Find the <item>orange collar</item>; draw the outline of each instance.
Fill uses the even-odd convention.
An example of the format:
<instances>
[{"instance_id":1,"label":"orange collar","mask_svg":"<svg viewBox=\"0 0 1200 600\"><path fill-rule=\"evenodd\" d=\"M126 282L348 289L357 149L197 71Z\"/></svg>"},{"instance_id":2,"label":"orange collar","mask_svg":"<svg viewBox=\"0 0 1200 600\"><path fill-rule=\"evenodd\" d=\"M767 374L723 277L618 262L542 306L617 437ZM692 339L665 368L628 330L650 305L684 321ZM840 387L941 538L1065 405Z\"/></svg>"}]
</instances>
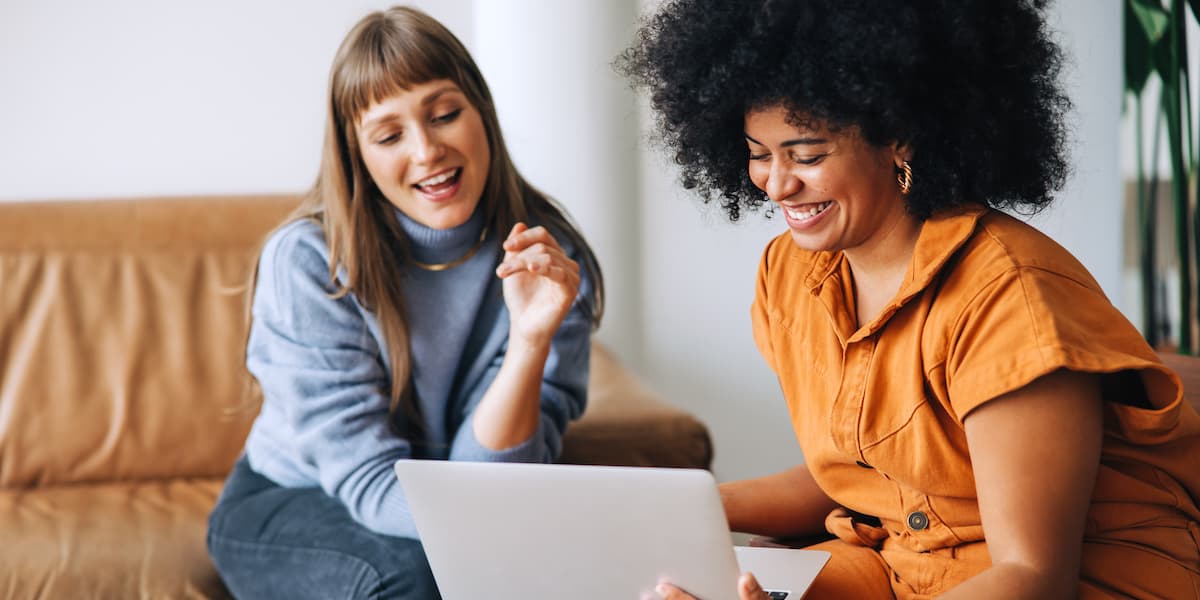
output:
<instances>
[{"instance_id":1,"label":"orange collar","mask_svg":"<svg viewBox=\"0 0 1200 600\"><path fill-rule=\"evenodd\" d=\"M979 219L991 210L985 205L972 203L949 208L934 214L923 223L913 253L908 272L894 299L873 323L853 338L858 338L872 333L880 328L894 312L930 285L953 255L969 240L976 229ZM805 278L805 284L814 296L820 296L827 283L843 268L844 255L842 251L830 252L818 252L811 254L811 267ZM840 276L832 285L843 286Z\"/></svg>"}]
</instances>

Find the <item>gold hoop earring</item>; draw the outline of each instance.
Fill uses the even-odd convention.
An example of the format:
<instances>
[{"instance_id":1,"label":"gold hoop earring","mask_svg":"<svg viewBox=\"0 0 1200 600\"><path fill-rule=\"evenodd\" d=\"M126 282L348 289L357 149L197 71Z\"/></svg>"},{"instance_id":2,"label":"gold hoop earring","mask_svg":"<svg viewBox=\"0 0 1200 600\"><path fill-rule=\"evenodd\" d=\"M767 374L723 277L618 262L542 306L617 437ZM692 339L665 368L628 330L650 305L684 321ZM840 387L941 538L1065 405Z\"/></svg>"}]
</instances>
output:
<instances>
[{"instance_id":1,"label":"gold hoop earring","mask_svg":"<svg viewBox=\"0 0 1200 600\"><path fill-rule=\"evenodd\" d=\"M911 189L912 185L912 169L908 160L903 160L900 166L900 171L897 175L897 180L899 185L900 193L903 195L907 195Z\"/></svg>"}]
</instances>

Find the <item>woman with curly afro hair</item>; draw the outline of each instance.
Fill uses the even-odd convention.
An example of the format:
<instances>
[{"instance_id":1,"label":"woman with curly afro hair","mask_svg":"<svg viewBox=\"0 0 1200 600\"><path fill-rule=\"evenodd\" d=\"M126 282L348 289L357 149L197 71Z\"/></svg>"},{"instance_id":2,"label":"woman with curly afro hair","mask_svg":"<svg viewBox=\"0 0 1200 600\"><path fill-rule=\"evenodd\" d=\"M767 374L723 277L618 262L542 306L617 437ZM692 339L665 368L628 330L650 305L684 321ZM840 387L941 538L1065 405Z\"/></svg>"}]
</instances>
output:
<instances>
[{"instance_id":1,"label":"woman with curly afro hair","mask_svg":"<svg viewBox=\"0 0 1200 600\"><path fill-rule=\"evenodd\" d=\"M1023 0L666 0L642 27L617 66L650 96L661 140L682 169L682 185L720 203L732 220L762 207L783 218L788 231L769 242L761 260L752 317L756 342L781 384L806 463L773 476L721 484L723 503L733 530L778 537L834 535L814 548L832 553L807 598L1200 598L1200 476L1192 463L1200 453L1200 416L1182 400L1179 376L1165 367L1078 261L1051 239L1002 210L1033 213L1047 205L1067 176L1065 116L1071 107L1058 81L1062 56L1045 23L1045 1ZM740 598L767 598L749 574L741 580ZM659 590L667 598L687 598L682 580Z\"/></svg>"}]
</instances>

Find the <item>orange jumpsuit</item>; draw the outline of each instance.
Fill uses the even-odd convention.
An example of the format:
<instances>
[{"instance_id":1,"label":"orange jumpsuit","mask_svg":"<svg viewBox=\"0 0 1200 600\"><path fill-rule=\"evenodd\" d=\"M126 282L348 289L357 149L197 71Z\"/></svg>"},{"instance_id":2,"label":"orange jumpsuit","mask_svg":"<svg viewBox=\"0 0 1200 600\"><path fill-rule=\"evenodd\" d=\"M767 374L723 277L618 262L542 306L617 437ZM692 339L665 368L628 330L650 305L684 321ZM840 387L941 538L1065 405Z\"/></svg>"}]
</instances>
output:
<instances>
[{"instance_id":1,"label":"orange jumpsuit","mask_svg":"<svg viewBox=\"0 0 1200 600\"><path fill-rule=\"evenodd\" d=\"M805 460L820 487L841 506L825 522L837 539L820 546L834 555L807 598L928 598L946 591L990 565L962 418L980 405L1060 368L1104 374L1105 427L1101 464L1087 520L1081 574L1080 598L1200 598L1200 510L1200 415L1182 400L1178 376L1160 364L1137 330L1112 306L1087 270L1065 250L1032 227L998 211L973 204L941 213L924 222L905 281L891 303L871 323L858 328L849 265L841 253L803 251L785 233L771 241L762 258L752 315L756 343L780 381Z\"/></svg>"}]
</instances>

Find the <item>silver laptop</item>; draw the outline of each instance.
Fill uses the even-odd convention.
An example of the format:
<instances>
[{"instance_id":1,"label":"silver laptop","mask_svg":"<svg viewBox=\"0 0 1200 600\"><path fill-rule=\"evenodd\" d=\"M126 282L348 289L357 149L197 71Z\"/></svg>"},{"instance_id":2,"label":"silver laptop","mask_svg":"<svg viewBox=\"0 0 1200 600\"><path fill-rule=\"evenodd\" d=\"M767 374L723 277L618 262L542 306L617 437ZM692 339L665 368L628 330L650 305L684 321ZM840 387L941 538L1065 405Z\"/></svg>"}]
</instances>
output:
<instances>
[{"instance_id":1,"label":"silver laptop","mask_svg":"<svg viewBox=\"0 0 1200 600\"><path fill-rule=\"evenodd\" d=\"M444 600L516 600L564 598L583 600L639 600L665 578L703 600L735 598L739 571L753 571L774 599L799 600L830 556L822 551L739 547L735 549L713 476L705 470L413 460L400 460L395 467L436 580Z\"/></svg>"}]
</instances>

